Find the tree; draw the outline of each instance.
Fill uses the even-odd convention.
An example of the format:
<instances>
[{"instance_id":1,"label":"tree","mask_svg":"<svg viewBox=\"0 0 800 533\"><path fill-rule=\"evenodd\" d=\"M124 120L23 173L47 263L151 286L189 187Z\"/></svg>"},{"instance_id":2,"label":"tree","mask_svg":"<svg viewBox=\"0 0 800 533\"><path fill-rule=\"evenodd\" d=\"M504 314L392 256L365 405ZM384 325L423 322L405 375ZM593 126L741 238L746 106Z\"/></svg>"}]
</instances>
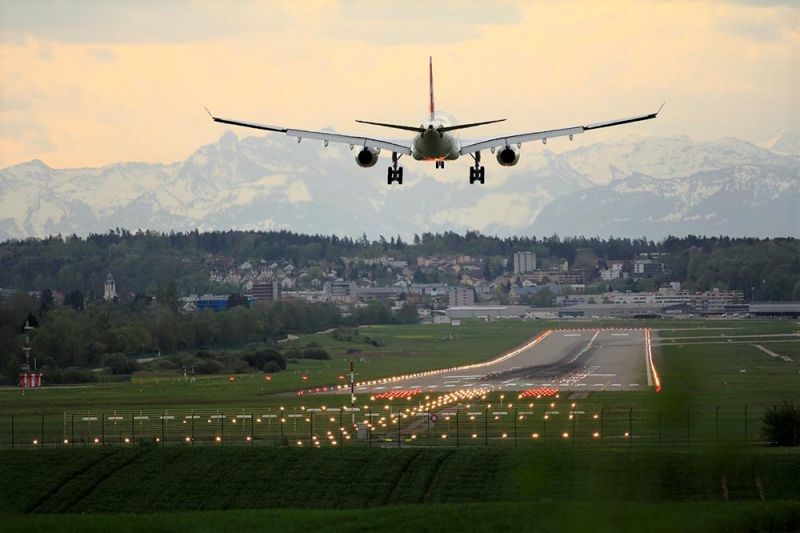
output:
<instances>
[{"instance_id":1,"label":"tree","mask_svg":"<svg viewBox=\"0 0 800 533\"><path fill-rule=\"evenodd\" d=\"M780 404L775 404L767 409L765 413L762 431L765 439L773 446L796 446L800 445L800 408L794 406L793 402L784 401Z\"/></svg>"},{"instance_id":2,"label":"tree","mask_svg":"<svg viewBox=\"0 0 800 533\"><path fill-rule=\"evenodd\" d=\"M417 311L417 306L406 302L402 306L397 312L396 316L398 323L409 324L417 323L419 319Z\"/></svg>"},{"instance_id":3,"label":"tree","mask_svg":"<svg viewBox=\"0 0 800 533\"><path fill-rule=\"evenodd\" d=\"M248 304L247 300L243 294L237 292L229 295L227 304L229 310L237 306L244 306Z\"/></svg>"},{"instance_id":4,"label":"tree","mask_svg":"<svg viewBox=\"0 0 800 533\"><path fill-rule=\"evenodd\" d=\"M75 311L80 311L84 310L85 301L85 297L83 292L77 289L70 292L65 296L64 301L64 305L72 307Z\"/></svg>"}]
</instances>

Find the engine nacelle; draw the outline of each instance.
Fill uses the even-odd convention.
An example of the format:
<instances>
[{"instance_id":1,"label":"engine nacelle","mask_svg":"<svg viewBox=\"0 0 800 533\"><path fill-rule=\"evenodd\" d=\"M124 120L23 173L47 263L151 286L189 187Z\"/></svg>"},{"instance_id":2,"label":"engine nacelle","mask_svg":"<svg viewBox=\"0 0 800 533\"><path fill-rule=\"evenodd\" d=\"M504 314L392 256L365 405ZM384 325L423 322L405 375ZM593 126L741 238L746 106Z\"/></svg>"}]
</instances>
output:
<instances>
[{"instance_id":1,"label":"engine nacelle","mask_svg":"<svg viewBox=\"0 0 800 533\"><path fill-rule=\"evenodd\" d=\"M372 148L365 147L358 152L355 158L358 165L362 167L367 168L374 166L377 162L379 157L380 150Z\"/></svg>"},{"instance_id":2,"label":"engine nacelle","mask_svg":"<svg viewBox=\"0 0 800 533\"><path fill-rule=\"evenodd\" d=\"M518 147L514 145L506 146L501 148L496 151L496 156L498 163L502 166L512 166L517 164L520 156Z\"/></svg>"}]
</instances>

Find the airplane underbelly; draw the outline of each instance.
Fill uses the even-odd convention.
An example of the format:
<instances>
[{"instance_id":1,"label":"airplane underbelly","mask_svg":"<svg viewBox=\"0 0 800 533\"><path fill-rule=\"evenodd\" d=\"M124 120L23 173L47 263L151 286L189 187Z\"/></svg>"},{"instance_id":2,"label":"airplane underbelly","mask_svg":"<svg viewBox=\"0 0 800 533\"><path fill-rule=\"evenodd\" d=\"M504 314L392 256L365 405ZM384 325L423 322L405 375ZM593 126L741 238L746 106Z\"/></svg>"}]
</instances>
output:
<instances>
[{"instance_id":1,"label":"airplane underbelly","mask_svg":"<svg viewBox=\"0 0 800 533\"><path fill-rule=\"evenodd\" d=\"M435 133L429 133L423 136L419 136L415 138L412 148L412 155L415 160L453 160L459 157L457 142L449 135L440 136Z\"/></svg>"}]
</instances>

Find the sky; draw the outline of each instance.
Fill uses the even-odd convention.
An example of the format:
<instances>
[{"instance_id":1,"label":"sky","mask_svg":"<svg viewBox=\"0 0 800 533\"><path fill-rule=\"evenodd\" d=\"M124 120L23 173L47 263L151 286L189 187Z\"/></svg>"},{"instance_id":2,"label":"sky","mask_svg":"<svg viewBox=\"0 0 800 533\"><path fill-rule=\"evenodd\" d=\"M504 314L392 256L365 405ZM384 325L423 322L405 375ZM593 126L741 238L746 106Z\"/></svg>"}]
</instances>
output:
<instances>
[{"instance_id":1,"label":"sky","mask_svg":"<svg viewBox=\"0 0 800 533\"><path fill-rule=\"evenodd\" d=\"M632 135L687 135L698 141L732 136L759 144L784 131L800 131L800 2L784 2L650 2L416 1L199 1L3 0L0 4L0 168L37 158L54 167L99 166L119 161L171 162L185 159L201 145L216 141L226 128L209 120L204 105L221 116L302 129L332 128L343 133L399 136L394 132L354 123L354 118L415 125L427 113L427 56L434 57L436 105L464 123L505 117L509 121L469 132L474 138L571 126L655 111L664 100L667 104L658 119L579 136L565 148ZM238 137L261 133L239 129Z\"/></svg>"}]
</instances>

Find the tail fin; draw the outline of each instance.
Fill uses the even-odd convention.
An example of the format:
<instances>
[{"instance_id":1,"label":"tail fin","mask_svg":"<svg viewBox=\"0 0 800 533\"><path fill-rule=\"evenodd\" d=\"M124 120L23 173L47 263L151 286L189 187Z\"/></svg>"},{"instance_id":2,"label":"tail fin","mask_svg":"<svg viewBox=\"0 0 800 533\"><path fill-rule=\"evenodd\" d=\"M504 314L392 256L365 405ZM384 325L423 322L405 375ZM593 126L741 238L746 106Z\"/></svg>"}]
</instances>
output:
<instances>
[{"instance_id":1,"label":"tail fin","mask_svg":"<svg viewBox=\"0 0 800 533\"><path fill-rule=\"evenodd\" d=\"M430 100L429 104L430 118L432 120L434 119L435 111L434 101L433 82L432 60L432 56L429 56L429 90Z\"/></svg>"}]
</instances>

